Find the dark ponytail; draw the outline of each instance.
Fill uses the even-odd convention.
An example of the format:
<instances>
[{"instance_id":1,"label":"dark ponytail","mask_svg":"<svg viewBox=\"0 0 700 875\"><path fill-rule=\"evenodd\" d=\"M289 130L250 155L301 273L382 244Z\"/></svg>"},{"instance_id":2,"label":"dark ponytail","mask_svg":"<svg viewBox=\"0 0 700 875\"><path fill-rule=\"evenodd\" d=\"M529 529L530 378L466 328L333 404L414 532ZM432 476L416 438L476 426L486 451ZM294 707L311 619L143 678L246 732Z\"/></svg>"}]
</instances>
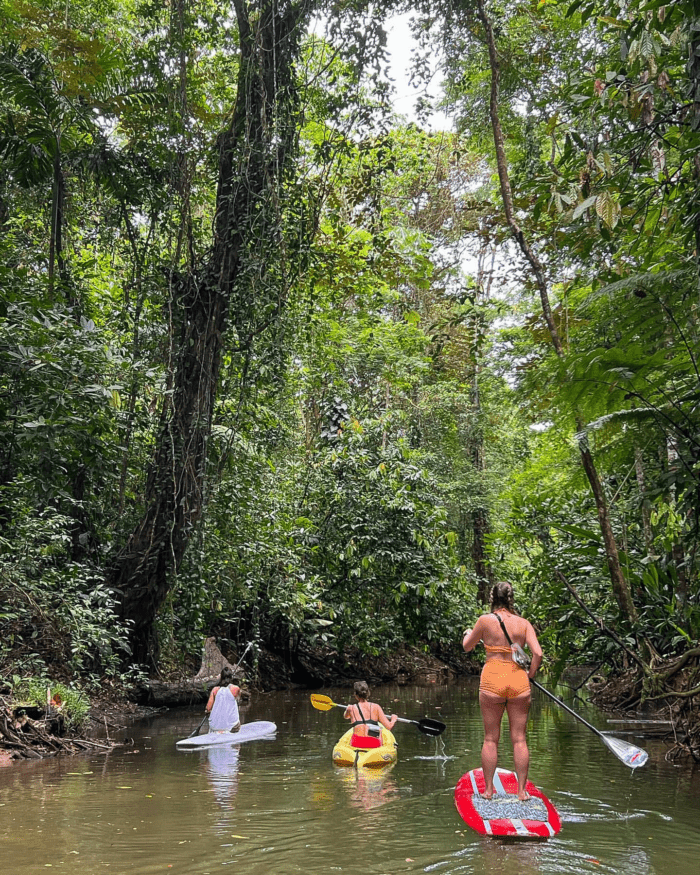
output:
<instances>
[{"instance_id":1,"label":"dark ponytail","mask_svg":"<svg viewBox=\"0 0 700 875\"><path fill-rule=\"evenodd\" d=\"M220 677L218 682L218 686L222 687L226 687L234 682L235 677L230 667L224 666L222 669Z\"/></svg>"}]
</instances>

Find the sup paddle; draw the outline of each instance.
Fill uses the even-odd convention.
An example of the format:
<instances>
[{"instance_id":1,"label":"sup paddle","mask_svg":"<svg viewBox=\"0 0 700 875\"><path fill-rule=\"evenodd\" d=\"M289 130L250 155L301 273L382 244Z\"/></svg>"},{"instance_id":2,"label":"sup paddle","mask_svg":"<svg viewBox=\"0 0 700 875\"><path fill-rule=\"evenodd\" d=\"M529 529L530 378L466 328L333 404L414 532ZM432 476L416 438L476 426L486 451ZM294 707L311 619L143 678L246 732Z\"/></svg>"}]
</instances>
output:
<instances>
[{"instance_id":1,"label":"sup paddle","mask_svg":"<svg viewBox=\"0 0 700 875\"><path fill-rule=\"evenodd\" d=\"M649 755L646 751L620 739L608 736L589 723L560 699L533 679L529 679L531 683L547 696L557 703L576 719L586 726L602 739L604 743L624 764L633 769L643 766L647 761ZM515 643L514 647L514 662L525 670L529 669L530 661L521 647Z\"/></svg>"},{"instance_id":2,"label":"sup paddle","mask_svg":"<svg viewBox=\"0 0 700 875\"><path fill-rule=\"evenodd\" d=\"M209 712L206 712L200 723L193 732L188 735L187 738L191 738L197 734L206 720L209 716ZM244 650L243 654L234 667L236 671L240 669L242 661L250 648L254 642L251 641Z\"/></svg>"},{"instance_id":3,"label":"sup paddle","mask_svg":"<svg viewBox=\"0 0 700 875\"><path fill-rule=\"evenodd\" d=\"M397 722L410 723L414 723L423 734L433 737L441 735L446 728L445 724L439 721L429 718L424 718L418 721L405 718L397 717ZM333 702L328 696L313 693L310 697L313 707L319 710L326 711L334 707L346 709L348 706Z\"/></svg>"},{"instance_id":4,"label":"sup paddle","mask_svg":"<svg viewBox=\"0 0 700 875\"><path fill-rule=\"evenodd\" d=\"M604 734L569 707L561 700L532 678L530 682L546 695L566 710L571 715L598 735L604 743L624 764L633 769L643 766L647 762L648 753L644 750L620 739Z\"/></svg>"},{"instance_id":5,"label":"sup paddle","mask_svg":"<svg viewBox=\"0 0 700 875\"><path fill-rule=\"evenodd\" d=\"M193 732L191 732L189 736L188 734L187 738L191 738L197 734L208 717L210 713L206 712L200 723Z\"/></svg>"}]
</instances>

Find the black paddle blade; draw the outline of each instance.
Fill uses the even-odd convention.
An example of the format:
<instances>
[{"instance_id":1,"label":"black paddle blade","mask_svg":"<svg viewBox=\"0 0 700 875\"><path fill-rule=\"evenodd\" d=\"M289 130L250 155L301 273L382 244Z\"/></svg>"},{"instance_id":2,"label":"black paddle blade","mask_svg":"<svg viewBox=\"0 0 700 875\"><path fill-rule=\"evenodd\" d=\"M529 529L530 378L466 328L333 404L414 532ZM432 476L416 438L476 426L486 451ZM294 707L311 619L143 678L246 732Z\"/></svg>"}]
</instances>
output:
<instances>
[{"instance_id":1,"label":"black paddle blade","mask_svg":"<svg viewBox=\"0 0 700 875\"><path fill-rule=\"evenodd\" d=\"M419 731L428 736L439 736L445 731L446 725L439 721L429 718L425 718L418 721L417 720Z\"/></svg>"}]
</instances>

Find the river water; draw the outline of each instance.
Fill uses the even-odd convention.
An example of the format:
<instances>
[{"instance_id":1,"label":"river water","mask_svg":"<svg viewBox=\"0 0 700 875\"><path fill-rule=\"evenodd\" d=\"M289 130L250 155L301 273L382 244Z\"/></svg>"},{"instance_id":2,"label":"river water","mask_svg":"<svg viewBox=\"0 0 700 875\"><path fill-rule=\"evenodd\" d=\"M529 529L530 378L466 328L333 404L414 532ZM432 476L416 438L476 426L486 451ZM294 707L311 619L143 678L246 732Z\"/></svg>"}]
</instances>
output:
<instances>
[{"instance_id":1,"label":"river water","mask_svg":"<svg viewBox=\"0 0 700 875\"><path fill-rule=\"evenodd\" d=\"M640 875L696 875L700 870L700 770L665 762L665 743L623 734L620 724L608 725L607 716L578 703L575 708L592 723L650 751L649 764L633 773L613 756L596 736L536 690L530 719L531 779L551 798L562 818L562 832L545 842L504 842L476 835L461 821L453 802L454 786L463 773L478 765L482 734L475 679L460 684L376 688L372 697L388 711L414 719L426 716L445 721L444 752L413 725L397 724L398 764L375 777L333 767L332 746L345 729L341 710L315 711L306 692L257 694L243 713L244 721L271 719L279 725L276 739L187 753L175 748L175 741L188 735L201 719L201 709L175 709L128 728L136 746L93 755L20 763L0 771L0 874L33 875L51 870L86 875L211 875L237 872L253 875L344 873L351 875L398 875L402 873L462 873ZM500 766L513 767L504 720ZM348 690L322 690L339 703L349 700Z\"/></svg>"}]
</instances>

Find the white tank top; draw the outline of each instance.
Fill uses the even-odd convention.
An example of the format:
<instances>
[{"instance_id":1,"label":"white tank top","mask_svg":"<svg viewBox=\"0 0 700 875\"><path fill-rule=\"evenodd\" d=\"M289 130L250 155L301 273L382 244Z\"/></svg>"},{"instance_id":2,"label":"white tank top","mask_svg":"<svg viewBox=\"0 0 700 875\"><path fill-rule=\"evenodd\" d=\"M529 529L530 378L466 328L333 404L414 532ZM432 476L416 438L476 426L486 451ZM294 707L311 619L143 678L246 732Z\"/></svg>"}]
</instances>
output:
<instances>
[{"instance_id":1,"label":"white tank top","mask_svg":"<svg viewBox=\"0 0 700 875\"><path fill-rule=\"evenodd\" d=\"M220 687L215 697L214 704L210 713L209 720L209 727L211 731L230 730L235 724L239 722L239 713L237 700L232 693L229 687Z\"/></svg>"}]
</instances>

